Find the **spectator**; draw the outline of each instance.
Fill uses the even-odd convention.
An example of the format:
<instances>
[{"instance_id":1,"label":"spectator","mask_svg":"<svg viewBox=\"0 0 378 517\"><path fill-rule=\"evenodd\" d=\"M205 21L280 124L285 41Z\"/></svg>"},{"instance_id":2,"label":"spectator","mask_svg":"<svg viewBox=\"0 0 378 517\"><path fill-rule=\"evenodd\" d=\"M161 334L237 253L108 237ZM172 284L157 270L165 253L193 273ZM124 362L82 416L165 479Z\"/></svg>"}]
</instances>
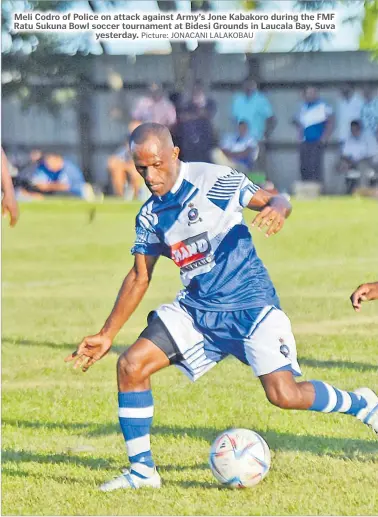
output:
<instances>
[{"instance_id":1,"label":"spectator","mask_svg":"<svg viewBox=\"0 0 378 517\"><path fill-rule=\"evenodd\" d=\"M176 121L176 111L172 102L165 96L161 85L156 83L152 83L149 88L149 95L142 97L138 100L134 109L132 112L132 118L140 123L153 122L172 127Z\"/></svg>"},{"instance_id":2,"label":"spectator","mask_svg":"<svg viewBox=\"0 0 378 517\"><path fill-rule=\"evenodd\" d=\"M312 182L323 183L323 174L324 146L327 144L333 129L334 118L332 113L332 109L326 102L319 98L318 89L312 86L307 86L304 91L304 101L298 113L292 121L299 131L299 137L301 141L300 148L300 168L301 178L303 182Z\"/></svg>"},{"instance_id":3,"label":"spectator","mask_svg":"<svg viewBox=\"0 0 378 517\"><path fill-rule=\"evenodd\" d=\"M378 139L378 97L373 87L368 85L363 89L364 100L361 111L361 119L364 130L370 132L374 137Z\"/></svg>"},{"instance_id":4,"label":"spectator","mask_svg":"<svg viewBox=\"0 0 378 517\"><path fill-rule=\"evenodd\" d=\"M337 108L337 138L342 145L350 135L351 122L354 120L359 120L361 116L361 111L363 103L363 98L354 88L352 84L346 84L341 87L340 91L341 95L338 101Z\"/></svg>"},{"instance_id":5,"label":"spectator","mask_svg":"<svg viewBox=\"0 0 378 517\"><path fill-rule=\"evenodd\" d=\"M216 104L214 100L209 97L205 91L203 83L201 80L196 80L193 86L191 93L187 97L187 101L185 101L185 95L183 103L185 106L189 106L196 112L198 116L205 117L211 119L214 117L216 110Z\"/></svg>"},{"instance_id":6,"label":"spectator","mask_svg":"<svg viewBox=\"0 0 378 517\"><path fill-rule=\"evenodd\" d=\"M259 91L255 80L251 78L247 78L243 84L243 91L234 95L232 102L232 116L238 123L242 120L247 122L249 129L250 136L254 138L259 143L263 140L269 138L276 124L276 120L270 103L265 95Z\"/></svg>"},{"instance_id":7,"label":"spectator","mask_svg":"<svg viewBox=\"0 0 378 517\"><path fill-rule=\"evenodd\" d=\"M376 140L372 134L367 131L363 131L362 126L360 121L356 120L351 123L350 135L343 146L338 170L345 174L346 186L347 194L352 194L358 186L363 188L372 186L377 177L378 161L378 145Z\"/></svg>"},{"instance_id":8,"label":"spectator","mask_svg":"<svg viewBox=\"0 0 378 517\"><path fill-rule=\"evenodd\" d=\"M215 146L215 138L211 122L207 116L202 113L200 114L194 110L192 106L188 105L180 111L178 122L173 131L173 136L175 144L180 148L180 159L184 161L193 162L211 162L211 151Z\"/></svg>"},{"instance_id":9,"label":"spectator","mask_svg":"<svg viewBox=\"0 0 378 517\"><path fill-rule=\"evenodd\" d=\"M31 176L31 183L34 188L33 190L45 195L67 195L76 196L88 199L93 198L93 190L89 184L85 183L84 177L82 171L71 161L56 153L45 153L37 163Z\"/></svg>"},{"instance_id":10,"label":"spectator","mask_svg":"<svg viewBox=\"0 0 378 517\"><path fill-rule=\"evenodd\" d=\"M245 121L239 121L236 132L226 135L221 144L219 149L215 149L212 154L213 162L219 165L226 165L242 172L247 173L251 171L258 154L258 145L256 141L249 133L248 123Z\"/></svg>"},{"instance_id":11,"label":"spectator","mask_svg":"<svg viewBox=\"0 0 378 517\"><path fill-rule=\"evenodd\" d=\"M125 194L125 187L130 187L131 199L137 199L142 185L142 179L136 169L130 153L129 144L129 136L140 123L136 121L131 121L128 126L128 134L122 147L118 148L114 154L109 157L108 162L108 169L110 174L113 187L113 191L116 196L123 197Z\"/></svg>"}]
</instances>

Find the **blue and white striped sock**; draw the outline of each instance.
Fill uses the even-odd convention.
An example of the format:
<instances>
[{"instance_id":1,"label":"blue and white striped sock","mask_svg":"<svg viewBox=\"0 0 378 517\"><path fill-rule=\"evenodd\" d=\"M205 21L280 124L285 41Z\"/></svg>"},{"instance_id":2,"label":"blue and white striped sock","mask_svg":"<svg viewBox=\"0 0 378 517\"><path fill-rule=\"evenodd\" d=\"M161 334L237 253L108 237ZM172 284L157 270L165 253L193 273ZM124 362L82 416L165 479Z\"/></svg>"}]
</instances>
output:
<instances>
[{"instance_id":1,"label":"blue and white striped sock","mask_svg":"<svg viewBox=\"0 0 378 517\"><path fill-rule=\"evenodd\" d=\"M323 412L327 413L332 412L336 412L348 414L356 416L359 411L367 406L367 402L365 398L353 392L340 390L324 382L318 381L310 381L315 390L315 399L313 405L308 409L315 411Z\"/></svg>"},{"instance_id":2,"label":"blue and white striped sock","mask_svg":"<svg viewBox=\"0 0 378 517\"><path fill-rule=\"evenodd\" d=\"M151 476L154 471L154 464L151 453L150 446L150 431L154 409L153 404L153 399L151 390L139 392L121 392L118 394L119 408L119 420L127 448L129 459L131 466L131 472L139 477L144 478Z\"/></svg>"}]
</instances>

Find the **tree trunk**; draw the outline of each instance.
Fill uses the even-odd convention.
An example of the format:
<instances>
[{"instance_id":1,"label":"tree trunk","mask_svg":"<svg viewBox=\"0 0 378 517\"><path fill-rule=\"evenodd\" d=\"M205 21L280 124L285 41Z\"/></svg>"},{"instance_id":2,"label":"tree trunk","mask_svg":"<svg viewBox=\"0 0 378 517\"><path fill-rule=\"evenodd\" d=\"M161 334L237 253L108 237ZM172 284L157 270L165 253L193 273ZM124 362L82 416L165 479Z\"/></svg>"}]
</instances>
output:
<instances>
[{"instance_id":1,"label":"tree trunk","mask_svg":"<svg viewBox=\"0 0 378 517\"><path fill-rule=\"evenodd\" d=\"M77 117L79 138L80 158L81 165L86 181L93 181L93 161L92 128L93 126L91 118L91 114L93 110L92 101L92 86L87 76L82 76L79 83L77 101L78 102Z\"/></svg>"}]
</instances>

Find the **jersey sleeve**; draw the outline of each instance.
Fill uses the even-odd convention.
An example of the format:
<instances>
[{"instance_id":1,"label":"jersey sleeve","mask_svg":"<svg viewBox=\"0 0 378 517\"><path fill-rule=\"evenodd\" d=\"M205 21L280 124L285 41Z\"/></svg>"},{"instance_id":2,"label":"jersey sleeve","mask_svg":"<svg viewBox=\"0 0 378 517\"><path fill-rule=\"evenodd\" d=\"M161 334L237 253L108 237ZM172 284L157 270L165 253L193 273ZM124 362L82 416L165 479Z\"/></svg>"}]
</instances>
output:
<instances>
[{"instance_id":1,"label":"jersey sleeve","mask_svg":"<svg viewBox=\"0 0 378 517\"><path fill-rule=\"evenodd\" d=\"M223 167L224 171L223 173L218 175L217 178L210 189L207 193L207 198L213 203L223 210L231 210L242 211L248 204L254 195L260 188L260 187L251 181L242 173L234 169Z\"/></svg>"},{"instance_id":2,"label":"jersey sleeve","mask_svg":"<svg viewBox=\"0 0 378 517\"><path fill-rule=\"evenodd\" d=\"M241 209L246 208L252 198L259 189L261 188L250 180L243 174L244 177L240 185L239 190L239 197L238 204Z\"/></svg>"},{"instance_id":3,"label":"jersey sleeve","mask_svg":"<svg viewBox=\"0 0 378 517\"><path fill-rule=\"evenodd\" d=\"M149 222L144 220L145 218L139 214L136 218L136 224L135 226L136 236L134 244L131 250L131 254L141 254L146 255L159 256L164 254L164 246L161 242L156 233L153 227Z\"/></svg>"}]
</instances>

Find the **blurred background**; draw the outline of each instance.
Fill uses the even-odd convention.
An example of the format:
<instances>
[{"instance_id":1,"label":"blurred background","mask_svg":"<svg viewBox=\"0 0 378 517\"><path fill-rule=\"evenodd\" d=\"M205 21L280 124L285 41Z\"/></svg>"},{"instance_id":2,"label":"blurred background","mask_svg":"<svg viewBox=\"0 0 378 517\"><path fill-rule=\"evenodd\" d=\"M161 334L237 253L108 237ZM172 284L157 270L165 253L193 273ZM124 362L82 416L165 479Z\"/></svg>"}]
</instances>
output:
<instances>
[{"instance_id":1,"label":"blurred background","mask_svg":"<svg viewBox=\"0 0 378 517\"><path fill-rule=\"evenodd\" d=\"M62 195L61 189L54 190L54 183L69 183L69 190L64 193L89 199L101 193L126 199L145 199L147 195L133 166L127 144L128 135L140 122L155 121L169 125L184 161L206 161L234 166L268 189L311 196L321 194L350 194L360 189L369 195L375 195L378 166L378 60L378 5L377 1L167 1L43 1L3 0L2 5L2 143L10 163L18 198L22 200L41 200L47 195ZM14 34L10 28L13 11L44 10L74 10L86 12L115 11L221 10L300 11L337 10L340 28L337 32L303 33L260 33L252 40L170 42L157 40L134 42L94 42L88 33L66 34Z\"/></svg>"}]
</instances>

